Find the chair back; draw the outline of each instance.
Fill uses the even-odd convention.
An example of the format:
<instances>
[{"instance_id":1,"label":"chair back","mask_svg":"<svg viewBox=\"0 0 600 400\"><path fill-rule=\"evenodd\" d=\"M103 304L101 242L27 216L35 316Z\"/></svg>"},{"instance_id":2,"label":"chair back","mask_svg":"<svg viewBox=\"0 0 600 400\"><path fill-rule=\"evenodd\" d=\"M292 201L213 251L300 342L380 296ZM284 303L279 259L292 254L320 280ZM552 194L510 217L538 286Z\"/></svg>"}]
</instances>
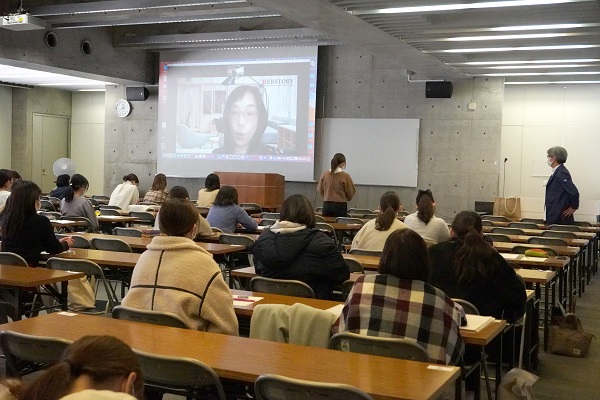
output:
<instances>
[{"instance_id":1,"label":"chair back","mask_svg":"<svg viewBox=\"0 0 600 400\"><path fill-rule=\"evenodd\" d=\"M247 249L251 248L254 244L255 240L247 236L243 235L229 234L224 233L219 236L219 242L224 244L237 245L243 245Z\"/></svg>"},{"instance_id":2,"label":"chair back","mask_svg":"<svg viewBox=\"0 0 600 400\"><path fill-rule=\"evenodd\" d=\"M553 224L548 227L549 230L561 231L572 232L582 232L582 231L581 227L574 225L565 225Z\"/></svg>"},{"instance_id":3,"label":"chair back","mask_svg":"<svg viewBox=\"0 0 600 400\"><path fill-rule=\"evenodd\" d=\"M98 200L109 201L110 199L110 197L103 195L92 195L92 198Z\"/></svg>"},{"instance_id":4,"label":"chair back","mask_svg":"<svg viewBox=\"0 0 600 400\"><path fill-rule=\"evenodd\" d=\"M528 222L538 224L543 224L545 223L544 219L536 218L521 218L520 222Z\"/></svg>"},{"instance_id":5,"label":"chair back","mask_svg":"<svg viewBox=\"0 0 600 400\"><path fill-rule=\"evenodd\" d=\"M364 219L374 219L378 217L380 215L378 214L373 213L369 214L365 214L361 217Z\"/></svg>"},{"instance_id":6,"label":"chair back","mask_svg":"<svg viewBox=\"0 0 600 400\"><path fill-rule=\"evenodd\" d=\"M481 217L483 221L484 220L499 222L510 222L510 221L507 217L503 216L493 215L485 215Z\"/></svg>"},{"instance_id":7,"label":"chair back","mask_svg":"<svg viewBox=\"0 0 600 400\"><path fill-rule=\"evenodd\" d=\"M335 230L330 224L323 222L318 222L318 220L315 224L315 228L319 230L328 234L333 240L337 248L338 244L338 238L336 234Z\"/></svg>"},{"instance_id":8,"label":"chair back","mask_svg":"<svg viewBox=\"0 0 600 400\"><path fill-rule=\"evenodd\" d=\"M480 315L480 313L476 306L467 300L456 298L451 299L457 304L459 304L464 310L466 314Z\"/></svg>"},{"instance_id":9,"label":"chair back","mask_svg":"<svg viewBox=\"0 0 600 400\"><path fill-rule=\"evenodd\" d=\"M482 226L484 226L495 227L495 225L492 221L486 220L482 220Z\"/></svg>"},{"instance_id":10,"label":"chair back","mask_svg":"<svg viewBox=\"0 0 600 400\"><path fill-rule=\"evenodd\" d=\"M0 252L0 264L16 266L19 266L28 267L28 264L26 260L18 254L10 252Z\"/></svg>"},{"instance_id":11,"label":"chair back","mask_svg":"<svg viewBox=\"0 0 600 400\"><path fill-rule=\"evenodd\" d=\"M327 400L373 400L370 395L350 385L317 382L295 379L273 374L266 374L258 377L254 384L256 400L293 400L304 399Z\"/></svg>"},{"instance_id":12,"label":"chair back","mask_svg":"<svg viewBox=\"0 0 600 400\"><path fill-rule=\"evenodd\" d=\"M219 378L213 369L201 362L190 358L174 357L149 353L138 350L134 350L138 357L146 386L159 391L181 395L190 398L199 398L197 392L202 388L207 387L211 387L217 395L219 400L226 400L225 392Z\"/></svg>"},{"instance_id":13,"label":"chair back","mask_svg":"<svg viewBox=\"0 0 600 400\"><path fill-rule=\"evenodd\" d=\"M261 226L271 226L275 224L278 221L274 219L261 219L261 220L259 224Z\"/></svg>"},{"instance_id":14,"label":"chair back","mask_svg":"<svg viewBox=\"0 0 600 400\"><path fill-rule=\"evenodd\" d=\"M590 222L584 221L575 221L575 225L581 227L591 227L593 226Z\"/></svg>"},{"instance_id":15,"label":"chair back","mask_svg":"<svg viewBox=\"0 0 600 400\"><path fill-rule=\"evenodd\" d=\"M92 232L93 230L91 221L88 218L79 216L61 216L60 220L65 220L78 221L86 224L82 225L68 228L74 231Z\"/></svg>"},{"instance_id":16,"label":"chair back","mask_svg":"<svg viewBox=\"0 0 600 400\"><path fill-rule=\"evenodd\" d=\"M205 216L209 213L210 209L210 207L196 206L196 208L201 215Z\"/></svg>"},{"instance_id":17,"label":"chair back","mask_svg":"<svg viewBox=\"0 0 600 400\"><path fill-rule=\"evenodd\" d=\"M56 209L52 202L48 200L40 200L40 209L46 211L55 212L56 210Z\"/></svg>"},{"instance_id":18,"label":"chair back","mask_svg":"<svg viewBox=\"0 0 600 400\"><path fill-rule=\"evenodd\" d=\"M322 213L323 209L323 207L316 207L315 210L315 212L320 213Z\"/></svg>"},{"instance_id":19,"label":"chair back","mask_svg":"<svg viewBox=\"0 0 600 400\"><path fill-rule=\"evenodd\" d=\"M414 361L429 362L430 358L426 350L420 345L414 341L402 338L386 338L356 334L349 332L343 332L333 335L330 341L330 348L343 351L359 353L410 360Z\"/></svg>"},{"instance_id":20,"label":"chair back","mask_svg":"<svg viewBox=\"0 0 600 400\"><path fill-rule=\"evenodd\" d=\"M106 206L102 206L101 205L100 210L101 215L110 216L122 216L118 209L106 208L104 207Z\"/></svg>"},{"instance_id":21,"label":"chair back","mask_svg":"<svg viewBox=\"0 0 600 400\"><path fill-rule=\"evenodd\" d=\"M102 284L107 298L106 305L103 300L98 301L96 297L96 310L82 310L78 312L94 314L103 313L108 317L111 310L118 304L118 300L112 289L109 285L106 279L102 268L97 264L89 260L83 259L69 259L54 257L47 259L47 268L55 270L83 272L88 277L94 277L96 281ZM97 296L97 291L95 291L93 295Z\"/></svg>"},{"instance_id":22,"label":"chair back","mask_svg":"<svg viewBox=\"0 0 600 400\"><path fill-rule=\"evenodd\" d=\"M510 222L507 226L511 228L530 229L539 229L539 228L538 224L530 222Z\"/></svg>"},{"instance_id":23,"label":"chair back","mask_svg":"<svg viewBox=\"0 0 600 400\"><path fill-rule=\"evenodd\" d=\"M260 214L260 218L262 219L266 219L279 220L280 218L280 213L276 212L263 212Z\"/></svg>"},{"instance_id":24,"label":"chair back","mask_svg":"<svg viewBox=\"0 0 600 400\"><path fill-rule=\"evenodd\" d=\"M541 234L542 237L556 237L566 239L576 239L577 237L576 233L566 231L548 230L543 230Z\"/></svg>"},{"instance_id":25,"label":"chair back","mask_svg":"<svg viewBox=\"0 0 600 400\"><path fill-rule=\"evenodd\" d=\"M492 233L496 233L508 235L525 235L525 232L521 229L517 228L501 227L493 227L491 231Z\"/></svg>"},{"instance_id":26,"label":"chair back","mask_svg":"<svg viewBox=\"0 0 600 400\"><path fill-rule=\"evenodd\" d=\"M349 250L349 254L358 255L375 256L380 257L382 253L381 251L367 250L355 248L356 249L353 249Z\"/></svg>"},{"instance_id":27,"label":"chair back","mask_svg":"<svg viewBox=\"0 0 600 400\"><path fill-rule=\"evenodd\" d=\"M71 237L73 241L73 245L69 247L75 248L92 249L92 245L90 241L86 238L82 236L76 235L60 234L56 234L54 235L58 238Z\"/></svg>"},{"instance_id":28,"label":"chair back","mask_svg":"<svg viewBox=\"0 0 600 400\"><path fill-rule=\"evenodd\" d=\"M349 258L345 258L344 260L349 269L350 273L364 273L364 268L362 264L358 261L354 259Z\"/></svg>"},{"instance_id":29,"label":"chair back","mask_svg":"<svg viewBox=\"0 0 600 400\"><path fill-rule=\"evenodd\" d=\"M97 199L91 198L86 198L90 203L93 207L97 208L101 205L100 204Z\"/></svg>"},{"instance_id":30,"label":"chair back","mask_svg":"<svg viewBox=\"0 0 600 400\"><path fill-rule=\"evenodd\" d=\"M98 238L92 238L92 244L95 249L109 251L123 252L127 252L131 253L132 251L131 247L127 243L123 241L118 239Z\"/></svg>"},{"instance_id":31,"label":"chair back","mask_svg":"<svg viewBox=\"0 0 600 400\"><path fill-rule=\"evenodd\" d=\"M7 375L19 378L27 374L49 366L58 362L63 352L72 342L65 339L51 337L37 336L9 331L2 331L0 334L0 346L6 359ZM24 365L23 361L26 361L28 365Z\"/></svg>"},{"instance_id":32,"label":"chair back","mask_svg":"<svg viewBox=\"0 0 600 400\"><path fill-rule=\"evenodd\" d=\"M240 206L242 208L249 214L259 214L263 212L262 208L259 204L253 203L241 203Z\"/></svg>"},{"instance_id":33,"label":"chair back","mask_svg":"<svg viewBox=\"0 0 600 400\"><path fill-rule=\"evenodd\" d=\"M60 201L62 201L58 198L50 196L48 196L43 200L47 200L51 202L55 208L58 208L60 205Z\"/></svg>"},{"instance_id":34,"label":"chair back","mask_svg":"<svg viewBox=\"0 0 600 400\"><path fill-rule=\"evenodd\" d=\"M47 211L38 212L40 213L38 214L46 217L50 220L56 220L61 218L61 214L58 212Z\"/></svg>"},{"instance_id":35,"label":"chair back","mask_svg":"<svg viewBox=\"0 0 600 400\"><path fill-rule=\"evenodd\" d=\"M337 217L335 222L337 223L344 224L353 224L364 225L364 220L363 222L360 218L348 217Z\"/></svg>"},{"instance_id":36,"label":"chair back","mask_svg":"<svg viewBox=\"0 0 600 400\"><path fill-rule=\"evenodd\" d=\"M352 217L356 217L361 218L366 214L373 214L373 211L369 209L354 208L350 208L346 213Z\"/></svg>"},{"instance_id":37,"label":"chair back","mask_svg":"<svg viewBox=\"0 0 600 400\"><path fill-rule=\"evenodd\" d=\"M355 281L351 280L346 280L342 285L341 292L344 299L344 300L347 298L351 291L354 285Z\"/></svg>"},{"instance_id":38,"label":"chair back","mask_svg":"<svg viewBox=\"0 0 600 400\"><path fill-rule=\"evenodd\" d=\"M494 242L512 242L509 236L502 234L490 233L485 235Z\"/></svg>"},{"instance_id":39,"label":"chair back","mask_svg":"<svg viewBox=\"0 0 600 400\"><path fill-rule=\"evenodd\" d=\"M513 246L512 253L517 254L524 254L528 250L534 249L533 247L527 246L523 246L519 245L514 247ZM557 256L558 254L554 249L544 246L536 246L535 249L539 249L545 251L548 255L549 256Z\"/></svg>"},{"instance_id":40,"label":"chair back","mask_svg":"<svg viewBox=\"0 0 600 400\"><path fill-rule=\"evenodd\" d=\"M396 216L402 217L403 216L405 217L409 215L409 212L402 210L400 210L396 212Z\"/></svg>"},{"instance_id":41,"label":"chair back","mask_svg":"<svg viewBox=\"0 0 600 400\"><path fill-rule=\"evenodd\" d=\"M113 230L114 235L118 236L137 237L142 237L142 231L136 228L115 227Z\"/></svg>"},{"instance_id":42,"label":"chair back","mask_svg":"<svg viewBox=\"0 0 600 400\"><path fill-rule=\"evenodd\" d=\"M303 282L295 280L287 280L262 277L257 276L251 279L249 287L251 291L300 297L311 298L315 298L315 294L313 290L310 286Z\"/></svg>"},{"instance_id":43,"label":"chair back","mask_svg":"<svg viewBox=\"0 0 600 400\"><path fill-rule=\"evenodd\" d=\"M135 309L119 305L114 307L112 311L112 318L138 322L148 323L156 325L187 329L188 327L180 317L173 313L160 311Z\"/></svg>"},{"instance_id":44,"label":"chair back","mask_svg":"<svg viewBox=\"0 0 600 400\"><path fill-rule=\"evenodd\" d=\"M315 218L315 222L318 223L322 223L320 222L324 223L326 222L324 217L320 215L316 215L314 216Z\"/></svg>"},{"instance_id":45,"label":"chair back","mask_svg":"<svg viewBox=\"0 0 600 400\"><path fill-rule=\"evenodd\" d=\"M114 205L101 205L100 208L103 209L122 210L121 209L121 207Z\"/></svg>"},{"instance_id":46,"label":"chair back","mask_svg":"<svg viewBox=\"0 0 600 400\"><path fill-rule=\"evenodd\" d=\"M528 244L536 244L550 246L568 246L568 243L564 240L560 238L552 237L530 237L527 241Z\"/></svg>"},{"instance_id":47,"label":"chair back","mask_svg":"<svg viewBox=\"0 0 600 400\"><path fill-rule=\"evenodd\" d=\"M149 212L145 211L130 211L128 215L137 219L136 223L144 225L154 226L155 220L155 215Z\"/></svg>"},{"instance_id":48,"label":"chair back","mask_svg":"<svg viewBox=\"0 0 600 400\"><path fill-rule=\"evenodd\" d=\"M223 230L217 227L211 227L212 232L221 233L223 233Z\"/></svg>"}]
</instances>

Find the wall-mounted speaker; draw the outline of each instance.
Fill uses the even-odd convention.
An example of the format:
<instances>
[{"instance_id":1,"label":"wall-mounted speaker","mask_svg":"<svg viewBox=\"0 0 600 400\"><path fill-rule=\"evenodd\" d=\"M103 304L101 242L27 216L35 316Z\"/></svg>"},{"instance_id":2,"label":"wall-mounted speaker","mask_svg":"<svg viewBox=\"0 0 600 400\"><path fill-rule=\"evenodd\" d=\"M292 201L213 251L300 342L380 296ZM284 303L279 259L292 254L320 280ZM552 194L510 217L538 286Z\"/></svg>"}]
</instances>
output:
<instances>
[{"instance_id":1,"label":"wall-mounted speaker","mask_svg":"<svg viewBox=\"0 0 600 400\"><path fill-rule=\"evenodd\" d=\"M448 81L427 81L426 84L426 98L451 98L453 93L453 86L452 82Z\"/></svg>"},{"instance_id":2,"label":"wall-mounted speaker","mask_svg":"<svg viewBox=\"0 0 600 400\"><path fill-rule=\"evenodd\" d=\"M127 101L144 101L148 99L149 95L149 90L145 87L126 87L126 97Z\"/></svg>"}]
</instances>

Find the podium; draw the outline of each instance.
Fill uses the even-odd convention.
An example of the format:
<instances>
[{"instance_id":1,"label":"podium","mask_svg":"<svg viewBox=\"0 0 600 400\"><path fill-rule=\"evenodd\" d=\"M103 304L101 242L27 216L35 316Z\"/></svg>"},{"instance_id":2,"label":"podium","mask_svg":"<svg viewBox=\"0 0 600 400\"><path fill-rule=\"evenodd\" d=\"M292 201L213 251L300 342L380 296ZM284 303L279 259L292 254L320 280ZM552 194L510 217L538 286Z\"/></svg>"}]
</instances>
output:
<instances>
[{"instance_id":1,"label":"podium","mask_svg":"<svg viewBox=\"0 0 600 400\"><path fill-rule=\"evenodd\" d=\"M283 175L272 173L251 173L229 172L215 172L219 177L221 186L232 186L236 188L238 193L238 203L256 203L265 208L279 210L284 200L285 182Z\"/></svg>"}]
</instances>

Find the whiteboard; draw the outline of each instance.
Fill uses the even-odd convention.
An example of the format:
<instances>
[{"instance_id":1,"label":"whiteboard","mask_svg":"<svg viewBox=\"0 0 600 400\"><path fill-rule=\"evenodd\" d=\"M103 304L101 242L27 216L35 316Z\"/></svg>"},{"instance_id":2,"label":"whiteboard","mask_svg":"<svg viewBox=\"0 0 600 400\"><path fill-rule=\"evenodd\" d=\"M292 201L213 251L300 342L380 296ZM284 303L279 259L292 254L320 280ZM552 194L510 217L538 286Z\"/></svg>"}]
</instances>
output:
<instances>
[{"instance_id":1,"label":"whiteboard","mask_svg":"<svg viewBox=\"0 0 600 400\"><path fill-rule=\"evenodd\" d=\"M322 172L330 169L330 163L335 153L342 153L346 156L347 162L346 172L350 174L355 184L366 185L417 187L419 130L420 119L373 119L351 118L327 118L323 120L315 174L315 180L319 179Z\"/></svg>"}]
</instances>

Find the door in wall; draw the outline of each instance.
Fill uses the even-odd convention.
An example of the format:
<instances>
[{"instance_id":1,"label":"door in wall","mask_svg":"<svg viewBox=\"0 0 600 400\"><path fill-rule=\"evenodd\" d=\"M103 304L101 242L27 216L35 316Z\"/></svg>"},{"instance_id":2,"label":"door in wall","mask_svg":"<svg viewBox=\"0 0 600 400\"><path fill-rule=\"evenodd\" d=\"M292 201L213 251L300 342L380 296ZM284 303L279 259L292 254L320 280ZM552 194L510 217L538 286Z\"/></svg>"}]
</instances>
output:
<instances>
[{"instance_id":1,"label":"door in wall","mask_svg":"<svg viewBox=\"0 0 600 400\"><path fill-rule=\"evenodd\" d=\"M42 114L33 114L33 155L32 178L41 188L44 193L50 192L55 186L55 176L52 168L55 161L60 158L69 158L69 136L70 118L65 116Z\"/></svg>"}]
</instances>

